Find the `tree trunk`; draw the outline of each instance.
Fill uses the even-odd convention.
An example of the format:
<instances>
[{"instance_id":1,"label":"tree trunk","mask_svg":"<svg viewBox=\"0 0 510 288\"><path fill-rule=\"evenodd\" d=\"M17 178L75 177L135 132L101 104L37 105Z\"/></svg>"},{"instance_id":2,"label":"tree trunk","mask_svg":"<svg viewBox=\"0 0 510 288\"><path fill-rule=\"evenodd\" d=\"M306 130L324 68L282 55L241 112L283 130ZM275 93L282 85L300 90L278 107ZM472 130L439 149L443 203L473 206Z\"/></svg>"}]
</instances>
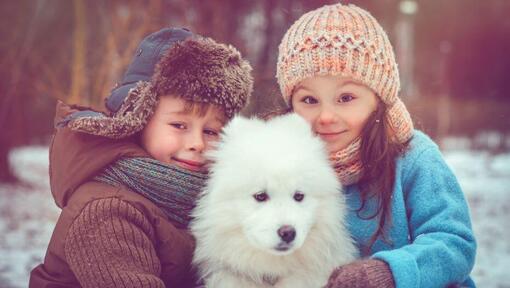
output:
<instances>
[{"instance_id":1,"label":"tree trunk","mask_svg":"<svg viewBox=\"0 0 510 288\"><path fill-rule=\"evenodd\" d=\"M73 57L71 77L71 85L68 103L87 105L91 103L80 103L80 99L84 99L83 95L86 84L85 61L86 39L85 27L86 23L85 6L83 0L74 0L74 9L75 23L73 39Z\"/></svg>"}]
</instances>

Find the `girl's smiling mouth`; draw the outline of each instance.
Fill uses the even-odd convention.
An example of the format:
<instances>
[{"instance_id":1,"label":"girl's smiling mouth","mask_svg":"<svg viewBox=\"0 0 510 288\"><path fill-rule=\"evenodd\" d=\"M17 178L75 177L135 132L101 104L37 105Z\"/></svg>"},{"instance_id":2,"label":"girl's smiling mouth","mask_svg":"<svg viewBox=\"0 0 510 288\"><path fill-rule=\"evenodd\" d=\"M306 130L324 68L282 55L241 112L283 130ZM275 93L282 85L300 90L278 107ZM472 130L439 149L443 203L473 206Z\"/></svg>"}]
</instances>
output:
<instances>
[{"instance_id":1,"label":"girl's smiling mouth","mask_svg":"<svg viewBox=\"0 0 510 288\"><path fill-rule=\"evenodd\" d=\"M346 130L342 130L344 131L336 132L318 132L317 130L316 134L322 139L326 141L330 141L335 139L344 133L348 131Z\"/></svg>"}]
</instances>

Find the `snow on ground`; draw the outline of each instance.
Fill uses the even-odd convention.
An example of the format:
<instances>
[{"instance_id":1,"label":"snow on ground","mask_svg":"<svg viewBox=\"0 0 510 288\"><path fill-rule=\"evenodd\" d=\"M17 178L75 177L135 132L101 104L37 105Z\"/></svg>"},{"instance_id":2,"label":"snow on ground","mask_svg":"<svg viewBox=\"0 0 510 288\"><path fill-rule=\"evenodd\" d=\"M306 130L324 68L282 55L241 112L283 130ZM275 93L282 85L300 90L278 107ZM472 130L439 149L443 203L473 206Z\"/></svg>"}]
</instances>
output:
<instances>
[{"instance_id":1,"label":"snow on ground","mask_svg":"<svg viewBox=\"0 0 510 288\"><path fill-rule=\"evenodd\" d=\"M508 223L510 219L510 152L494 154L484 151L470 150L469 141L449 139L443 142L445 158L458 177L470 204L473 226L479 245L475 267L472 275L479 287L510 288L510 275L507 270L510 265L510 231ZM0 183L0 245L0 287L27 287L29 271L42 260L60 210L55 206L49 190L47 173L48 161L47 147L27 147L15 149L9 158L17 175L26 184L14 186Z\"/></svg>"},{"instance_id":2,"label":"snow on ground","mask_svg":"<svg viewBox=\"0 0 510 288\"><path fill-rule=\"evenodd\" d=\"M13 171L24 183L23 185L12 185L0 184L0 287L27 287L29 271L37 264L41 262L50 238L54 226L58 217L59 210L54 203L49 191L48 168L48 147L27 147L15 150L10 155L10 163L17 163L12 165Z\"/></svg>"}]
</instances>

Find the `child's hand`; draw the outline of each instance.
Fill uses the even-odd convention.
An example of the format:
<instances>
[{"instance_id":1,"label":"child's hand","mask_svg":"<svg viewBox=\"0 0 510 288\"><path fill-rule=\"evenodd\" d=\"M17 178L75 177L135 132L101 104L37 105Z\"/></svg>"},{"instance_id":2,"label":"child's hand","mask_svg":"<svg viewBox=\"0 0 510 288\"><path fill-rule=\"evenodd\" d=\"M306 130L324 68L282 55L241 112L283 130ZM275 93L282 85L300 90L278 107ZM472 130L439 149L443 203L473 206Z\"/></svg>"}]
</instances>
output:
<instances>
[{"instance_id":1,"label":"child's hand","mask_svg":"<svg viewBox=\"0 0 510 288\"><path fill-rule=\"evenodd\" d=\"M354 288L389 287L395 287L392 274L390 268L384 261L373 259L369 259L365 260L359 260L343 266L336 268L331 275L328 281L327 288L341 288L345 287Z\"/></svg>"}]
</instances>

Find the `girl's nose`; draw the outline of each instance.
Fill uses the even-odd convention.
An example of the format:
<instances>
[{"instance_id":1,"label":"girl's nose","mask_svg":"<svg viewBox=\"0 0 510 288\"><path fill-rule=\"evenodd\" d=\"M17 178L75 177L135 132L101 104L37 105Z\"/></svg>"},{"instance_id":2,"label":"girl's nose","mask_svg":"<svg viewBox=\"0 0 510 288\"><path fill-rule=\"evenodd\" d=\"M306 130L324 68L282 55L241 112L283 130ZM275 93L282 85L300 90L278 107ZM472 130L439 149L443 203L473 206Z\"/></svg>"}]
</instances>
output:
<instances>
[{"instance_id":1,"label":"girl's nose","mask_svg":"<svg viewBox=\"0 0 510 288\"><path fill-rule=\"evenodd\" d=\"M338 116L336 112L331 110L326 107L325 107L323 108L322 108L318 117L318 121L320 125L326 125L331 124L336 122L338 118Z\"/></svg>"}]
</instances>

